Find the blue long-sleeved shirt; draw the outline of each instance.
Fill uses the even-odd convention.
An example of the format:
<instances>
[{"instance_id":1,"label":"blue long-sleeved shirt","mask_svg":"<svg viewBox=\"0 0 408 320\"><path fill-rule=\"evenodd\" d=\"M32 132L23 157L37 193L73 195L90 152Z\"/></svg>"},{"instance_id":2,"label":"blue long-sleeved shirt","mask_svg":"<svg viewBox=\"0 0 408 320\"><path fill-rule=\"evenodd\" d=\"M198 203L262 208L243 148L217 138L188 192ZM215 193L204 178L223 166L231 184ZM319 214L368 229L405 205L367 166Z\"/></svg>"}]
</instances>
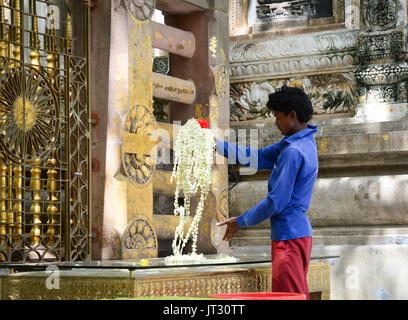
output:
<instances>
[{"instance_id":1,"label":"blue long-sleeved shirt","mask_svg":"<svg viewBox=\"0 0 408 320\"><path fill-rule=\"evenodd\" d=\"M314 184L316 180L318 171L318 161L317 148L314 135L317 131L317 126L308 124L308 128L301 130L290 136L285 136L281 141L261 149L253 149L249 147L237 146L226 141L217 140L216 145L217 152L228 158L232 156L238 163L259 170L272 170L268 183L268 193L266 198L251 209L236 218L240 228L257 224L270 217L271 240L287 240L312 236L312 228L306 213L310 204Z\"/></svg>"}]
</instances>

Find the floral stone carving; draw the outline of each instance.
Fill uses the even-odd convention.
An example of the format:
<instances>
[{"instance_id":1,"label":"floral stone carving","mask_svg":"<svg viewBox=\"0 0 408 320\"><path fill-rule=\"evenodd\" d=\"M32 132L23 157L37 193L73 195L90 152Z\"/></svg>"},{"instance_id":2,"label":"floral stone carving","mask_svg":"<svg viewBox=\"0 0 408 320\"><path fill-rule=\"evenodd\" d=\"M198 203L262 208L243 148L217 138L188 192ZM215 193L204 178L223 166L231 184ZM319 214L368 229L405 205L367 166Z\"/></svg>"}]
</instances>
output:
<instances>
[{"instance_id":1,"label":"floral stone carving","mask_svg":"<svg viewBox=\"0 0 408 320\"><path fill-rule=\"evenodd\" d=\"M266 107L268 99L268 95L284 85L301 87L307 93L311 100L313 105L315 114L320 114L341 113L353 111L356 107L357 103L357 94L356 92L357 84L352 73L345 73L341 74L308 76L302 79L291 79L273 80L260 83L244 83L236 84L231 86L230 104L231 109L230 116L230 121L259 120L273 118L273 112Z\"/></svg>"}]
</instances>

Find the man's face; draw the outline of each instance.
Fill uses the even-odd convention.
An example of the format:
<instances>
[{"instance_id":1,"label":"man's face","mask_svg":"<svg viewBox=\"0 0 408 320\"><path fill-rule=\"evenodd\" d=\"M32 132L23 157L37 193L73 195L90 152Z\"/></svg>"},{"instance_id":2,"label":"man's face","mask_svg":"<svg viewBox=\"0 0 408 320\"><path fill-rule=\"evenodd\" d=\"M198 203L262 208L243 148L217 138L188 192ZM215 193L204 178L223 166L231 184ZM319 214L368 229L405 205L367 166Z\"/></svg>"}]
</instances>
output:
<instances>
[{"instance_id":1,"label":"man's face","mask_svg":"<svg viewBox=\"0 0 408 320\"><path fill-rule=\"evenodd\" d=\"M296 126L296 120L297 120L295 112L293 111L288 115L287 116L284 112L278 111L273 111L273 113L276 119L275 121L275 125L277 126L280 131L282 135L287 136L292 134L293 133Z\"/></svg>"}]
</instances>

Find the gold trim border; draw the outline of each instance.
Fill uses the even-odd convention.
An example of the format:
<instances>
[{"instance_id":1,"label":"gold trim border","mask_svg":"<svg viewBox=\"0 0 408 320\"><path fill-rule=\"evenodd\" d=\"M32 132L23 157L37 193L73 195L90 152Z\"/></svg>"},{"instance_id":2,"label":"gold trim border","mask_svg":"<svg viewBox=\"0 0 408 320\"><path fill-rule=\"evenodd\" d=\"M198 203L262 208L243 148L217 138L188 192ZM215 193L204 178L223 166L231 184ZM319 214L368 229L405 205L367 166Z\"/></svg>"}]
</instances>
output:
<instances>
[{"instance_id":1,"label":"gold trim border","mask_svg":"<svg viewBox=\"0 0 408 320\"><path fill-rule=\"evenodd\" d=\"M194 297L205 298L217 293L248 292L271 292L271 267L259 267L221 268L211 272L182 268L177 268L162 274L142 273L137 273L134 278L124 271L116 272L101 271L97 273L88 271L60 271L59 289L47 289L46 282L51 273L44 272L29 272L15 273L0 277L0 300L84 300L111 299L129 297L165 296ZM308 280L310 292L321 292L323 301L330 299L330 264L309 264Z\"/></svg>"}]
</instances>

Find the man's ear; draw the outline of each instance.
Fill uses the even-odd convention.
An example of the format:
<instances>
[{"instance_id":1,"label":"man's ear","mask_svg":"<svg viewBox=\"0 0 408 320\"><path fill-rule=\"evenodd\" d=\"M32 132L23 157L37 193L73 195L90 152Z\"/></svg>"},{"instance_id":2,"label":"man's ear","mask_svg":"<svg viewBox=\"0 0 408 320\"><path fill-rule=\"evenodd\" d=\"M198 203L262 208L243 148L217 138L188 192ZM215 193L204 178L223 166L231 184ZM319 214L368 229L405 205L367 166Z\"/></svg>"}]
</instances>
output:
<instances>
[{"instance_id":1,"label":"man's ear","mask_svg":"<svg viewBox=\"0 0 408 320\"><path fill-rule=\"evenodd\" d=\"M295 111L293 110L288 114L290 115L288 115L291 120L297 120L297 115Z\"/></svg>"}]
</instances>

